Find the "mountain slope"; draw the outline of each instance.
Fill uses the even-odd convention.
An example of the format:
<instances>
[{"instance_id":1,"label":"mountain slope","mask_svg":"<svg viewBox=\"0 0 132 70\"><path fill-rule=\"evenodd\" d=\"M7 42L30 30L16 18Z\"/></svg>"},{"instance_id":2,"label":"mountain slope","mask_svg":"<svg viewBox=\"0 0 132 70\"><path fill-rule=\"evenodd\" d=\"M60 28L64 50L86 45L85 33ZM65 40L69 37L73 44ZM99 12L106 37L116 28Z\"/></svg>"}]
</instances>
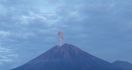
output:
<instances>
[{"instance_id":1,"label":"mountain slope","mask_svg":"<svg viewBox=\"0 0 132 70\"><path fill-rule=\"evenodd\" d=\"M116 66L121 68L125 70L132 70L132 64L128 62L124 61L116 61L112 64L116 65Z\"/></svg>"},{"instance_id":2,"label":"mountain slope","mask_svg":"<svg viewBox=\"0 0 132 70\"><path fill-rule=\"evenodd\" d=\"M74 46L69 44L64 44L64 45L60 47L61 46L56 46L52 48L46 52L36 58L21 66L17 68L13 69L14 70L123 70L121 69L116 67L110 63L101 59L98 58L89 54Z\"/></svg>"}]
</instances>

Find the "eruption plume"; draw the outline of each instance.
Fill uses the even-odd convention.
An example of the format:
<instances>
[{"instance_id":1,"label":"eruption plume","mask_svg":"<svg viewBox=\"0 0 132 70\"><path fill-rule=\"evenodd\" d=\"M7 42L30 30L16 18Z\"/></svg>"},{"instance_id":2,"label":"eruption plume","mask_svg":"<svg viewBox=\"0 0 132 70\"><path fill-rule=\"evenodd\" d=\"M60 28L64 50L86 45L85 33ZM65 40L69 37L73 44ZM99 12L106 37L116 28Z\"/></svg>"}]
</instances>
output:
<instances>
[{"instance_id":1,"label":"eruption plume","mask_svg":"<svg viewBox=\"0 0 132 70\"><path fill-rule=\"evenodd\" d=\"M59 41L59 46L62 46L64 43L64 32L60 31L59 33L58 31Z\"/></svg>"}]
</instances>

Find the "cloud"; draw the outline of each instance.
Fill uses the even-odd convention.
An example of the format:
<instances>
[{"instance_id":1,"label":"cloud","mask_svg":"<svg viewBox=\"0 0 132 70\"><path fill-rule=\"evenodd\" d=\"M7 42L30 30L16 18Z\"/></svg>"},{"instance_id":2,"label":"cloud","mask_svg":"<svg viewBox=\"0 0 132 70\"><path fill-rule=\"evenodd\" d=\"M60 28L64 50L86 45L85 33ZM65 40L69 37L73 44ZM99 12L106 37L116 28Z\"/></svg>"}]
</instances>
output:
<instances>
[{"instance_id":1,"label":"cloud","mask_svg":"<svg viewBox=\"0 0 132 70\"><path fill-rule=\"evenodd\" d=\"M10 32L6 31L2 31L1 29L0 33L0 37L6 37L10 35Z\"/></svg>"},{"instance_id":2,"label":"cloud","mask_svg":"<svg viewBox=\"0 0 132 70\"><path fill-rule=\"evenodd\" d=\"M7 8L4 6L0 4L0 10L3 10L1 11L0 12L0 16L6 15L7 13Z\"/></svg>"},{"instance_id":3,"label":"cloud","mask_svg":"<svg viewBox=\"0 0 132 70\"><path fill-rule=\"evenodd\" d=\"M10 63L14 61L14 57L15 59L18 55L15 53L14 53L12 49L8 48L5 47L1 45L0 48L0 65L2 65L6 63Z\"/></svg>"}]
</instances>

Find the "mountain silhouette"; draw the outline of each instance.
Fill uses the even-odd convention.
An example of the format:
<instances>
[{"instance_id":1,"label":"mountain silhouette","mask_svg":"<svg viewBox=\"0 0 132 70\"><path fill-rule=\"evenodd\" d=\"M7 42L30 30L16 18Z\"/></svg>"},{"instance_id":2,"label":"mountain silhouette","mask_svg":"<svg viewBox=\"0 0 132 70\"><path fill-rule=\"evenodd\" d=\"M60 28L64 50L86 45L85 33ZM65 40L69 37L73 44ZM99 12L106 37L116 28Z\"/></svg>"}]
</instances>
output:
<instances>
[{"instance_id":1,"label":"mountain silhouette","mask_svg":"<svg viewBox=\"0 0 132 70\"><path fill-rule=\"evenodd\" d=\"M61 46L56 46L50 49L46 52L32 60L25 64L16 68L12 69L13 70L124 70L122 69L117 67L113 65L113 64L103 60L94 56L83 51L77 47L73 45L69 44L65 44Z\"/></svg>"},{"instance_id":2,"label":"mountain silhouette","mask_svg":"<svg viewBox=\"0 0 132 70\"><path fill-rule=\"evenodd\" d=\"M126 61L116 61L112 64L116 65L116 66L121 68L125 70L132 70L132 64Z\"/></svg>"}]
</instances>

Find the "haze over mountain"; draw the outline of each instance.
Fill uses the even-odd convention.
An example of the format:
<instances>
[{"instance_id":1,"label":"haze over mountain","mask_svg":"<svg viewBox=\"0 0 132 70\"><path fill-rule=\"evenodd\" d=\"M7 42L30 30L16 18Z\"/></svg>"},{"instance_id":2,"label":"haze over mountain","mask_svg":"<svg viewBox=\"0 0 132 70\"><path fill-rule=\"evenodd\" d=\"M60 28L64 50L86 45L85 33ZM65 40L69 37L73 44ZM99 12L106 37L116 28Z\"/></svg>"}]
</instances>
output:
<instances>
[{"instance_id":1,"label":"haze over mountain","mask_svg":"<svg viewBox=\"0 0 132 70\"><path fill-rule=\"evenodd\" d=\"M113 64L125 70L132 70L132 64L128 62L124 61L115 61Z\"/></svg>"},{"instance_id":2,"label":"haze over mountain","mask_svg":"<svg viewBox=\"0 0 132 70\"><path fill-rule=\"evenodd\" d=\"M122 69L117 67L113 65L113 64L103 60L94 56L83 51L77 47L73 45L69 44L65 44L61 46L58 46L58 45L50 49L46 52L42 54L34 59L23 65L14 69L11 70L124 70Z\"/></svg>"}]
</instances>

